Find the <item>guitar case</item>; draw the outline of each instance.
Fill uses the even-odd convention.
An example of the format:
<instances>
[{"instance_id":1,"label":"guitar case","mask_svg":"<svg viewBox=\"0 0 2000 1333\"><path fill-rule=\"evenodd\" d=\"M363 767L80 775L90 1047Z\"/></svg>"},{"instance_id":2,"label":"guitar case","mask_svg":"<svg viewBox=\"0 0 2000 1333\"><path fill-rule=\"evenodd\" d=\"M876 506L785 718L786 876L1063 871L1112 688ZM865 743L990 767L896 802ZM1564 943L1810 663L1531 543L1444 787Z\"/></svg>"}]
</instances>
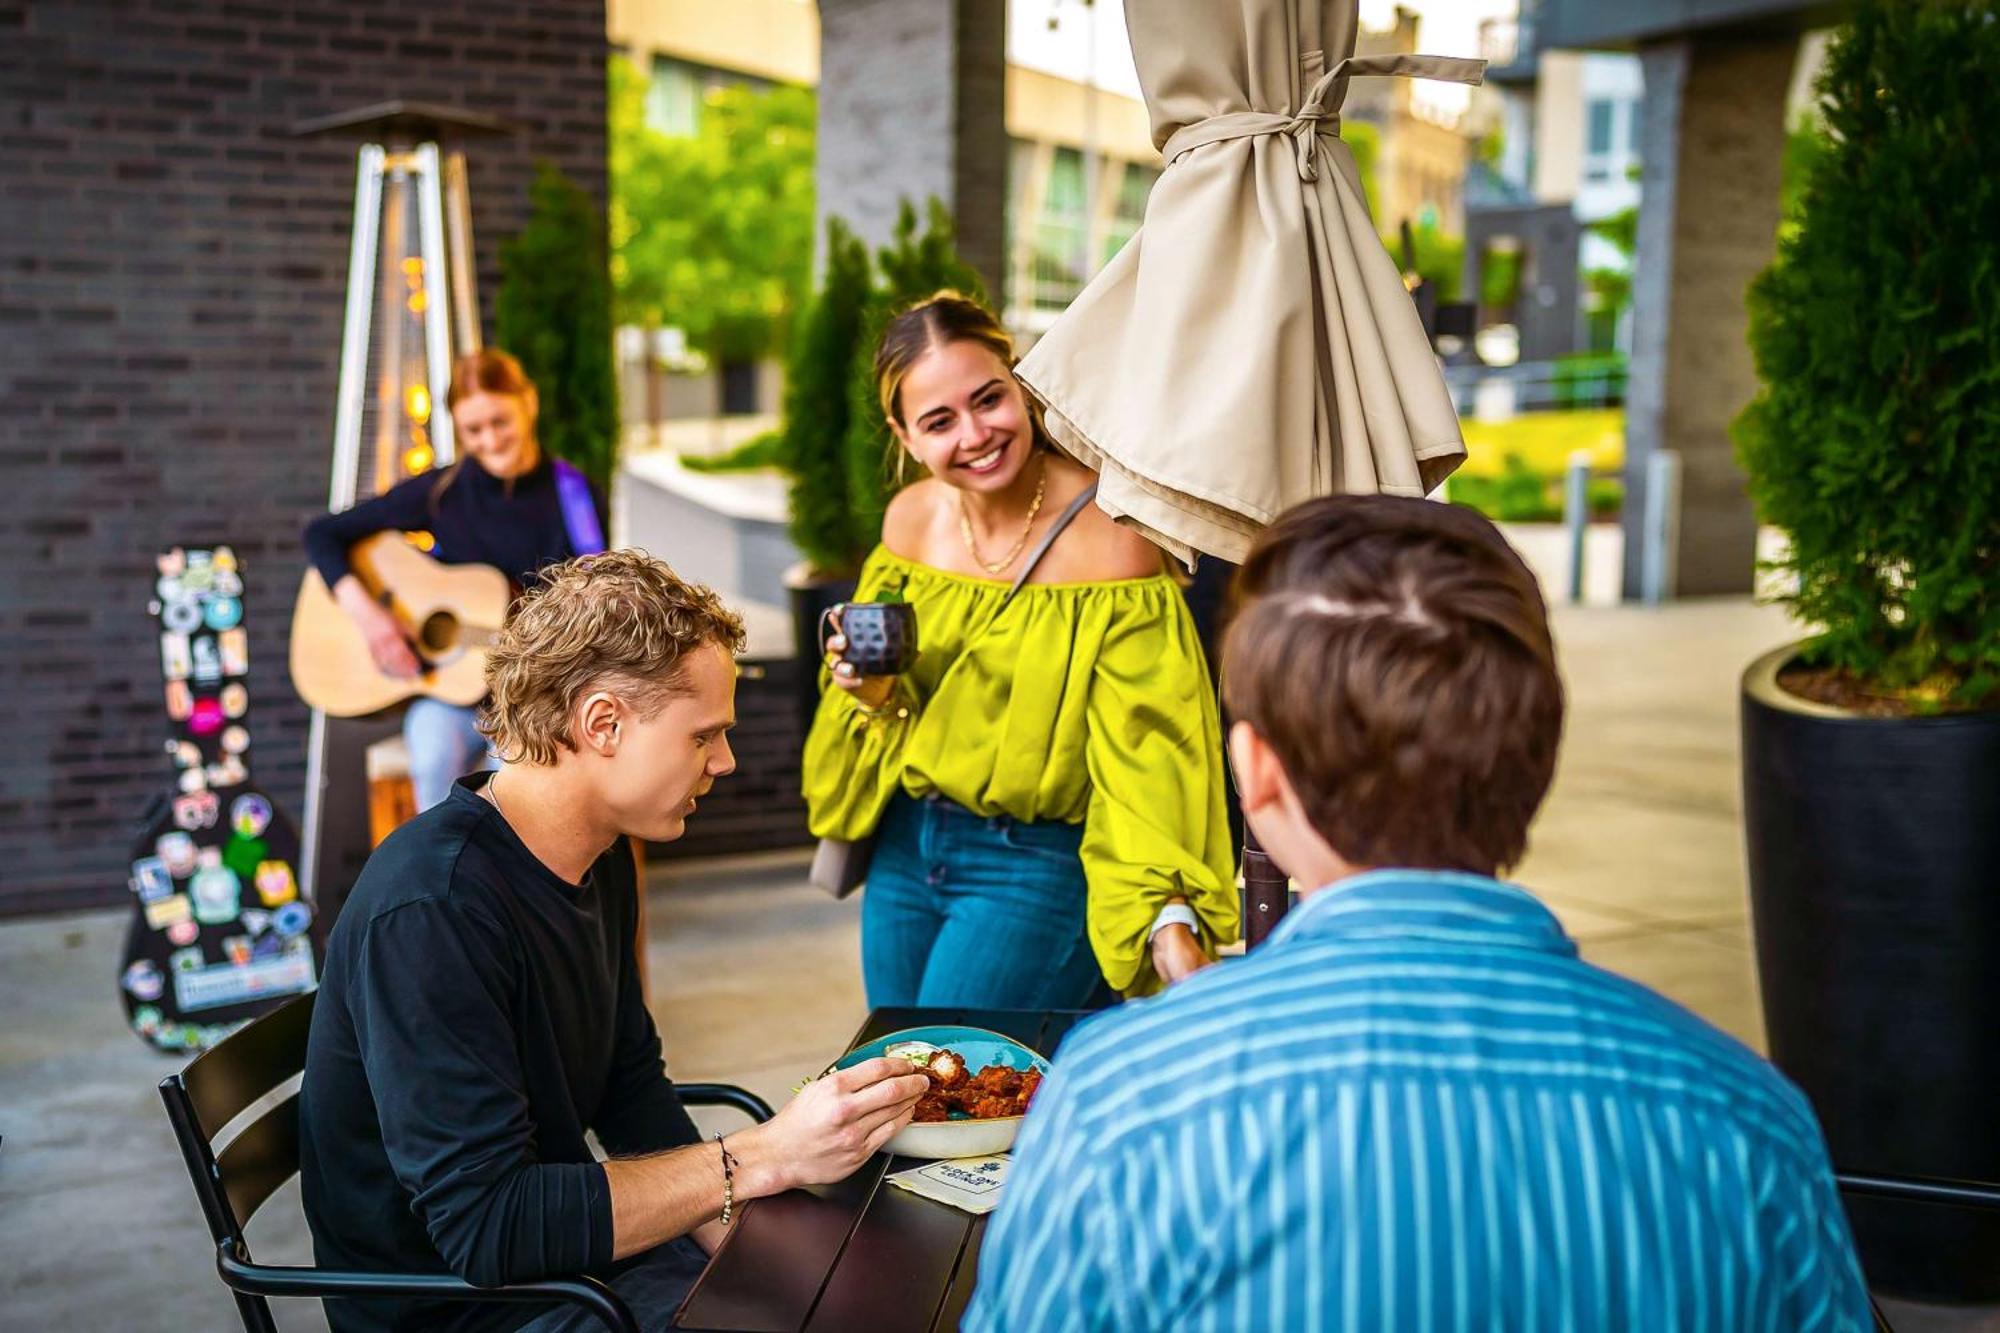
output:
<instances>
[{"instance_id":1,"label":"guitar case","mask_svg":"<svg viewBox=\"0 0 2000 1333\"><path fill-rule=\"evenodd\" d=\"M165 748L174 772L174 790L154 802L132 851L129 884L135 900L120 973L120 992L134 1033L164 1052L205 1050L240 1025L316 984L322 955L312 907L299 891L297 831L292 821L251 779L247 640L240 568L231 547L210 549L173 548L159 556L152 613L158 621L165 708L171 727Z\"/></svg>"}]
</instances>

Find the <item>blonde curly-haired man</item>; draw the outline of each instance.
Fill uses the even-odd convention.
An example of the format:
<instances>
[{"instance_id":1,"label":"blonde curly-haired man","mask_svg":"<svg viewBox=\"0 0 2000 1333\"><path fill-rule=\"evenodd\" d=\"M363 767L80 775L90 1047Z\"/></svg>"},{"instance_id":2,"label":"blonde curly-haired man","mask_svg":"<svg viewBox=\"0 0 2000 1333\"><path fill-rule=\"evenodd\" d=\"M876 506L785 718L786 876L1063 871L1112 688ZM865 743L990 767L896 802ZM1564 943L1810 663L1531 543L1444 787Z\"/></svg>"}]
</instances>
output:
<instances>
[{"instance_id":1,"label":"blonde curly-haired man","mask_svg":"<svg viewBox=\"0 0 2000 1333\"><path fill-rule=\"evenodd\" d=\"M769 1123L703 1143L674 1090L635 973L636 876L627 838L676 839L711 784L733 771L734 679L743 625L714 595L640 552L608 552L553 567L517 606L488 663L489 702L481 724L502 760L498 771L462 778L445 801L398 830L370 858L333 931L312 1029L301 1102L303 1201L323 1265L375 1271L452 1271L481 1286L587 1272L608 1278L649 1328L665 1324L719 1237L723 1204L847 1176L907 1120L927 1081L903 1062L877 1061L814 1083ZM571 1328L569 1312L506 1304L332 1300L327 1313L335 1330ZM611 1157L599 1162L585 1140L591 1130Z\"/></svg>"}]
</instances>

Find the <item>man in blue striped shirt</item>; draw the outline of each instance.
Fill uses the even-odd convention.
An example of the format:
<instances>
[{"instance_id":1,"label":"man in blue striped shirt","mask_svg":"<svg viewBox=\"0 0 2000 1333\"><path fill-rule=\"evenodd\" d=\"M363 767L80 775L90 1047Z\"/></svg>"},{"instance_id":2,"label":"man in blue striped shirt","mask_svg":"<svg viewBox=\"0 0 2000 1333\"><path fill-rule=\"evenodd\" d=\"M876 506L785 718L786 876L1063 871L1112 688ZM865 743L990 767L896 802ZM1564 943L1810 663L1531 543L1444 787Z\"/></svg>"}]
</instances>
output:
<instances>
[{"instance_id":1,"label":"man in blue striped shirt","mask_svg":"<svg viewBox=\"0 0 2000 1333\"><path fill-rule=\"evenodd\" d=\"M968 1330L992 1330L1867 1330L1871 1313L1820 1133L1806 1100L1756 1055L1659 995L1586 964L1545 907L1492 874L1518 860L1554 767L1563 703L1543 605L1532 576L1489 523L1468 510L1390 497L1338 497L1299 507L1263 535L1239 577L1223 672L1232 717L1231 756L1247 819L1305 899L1251 958L1210 967L1163 996L1105 1013L1074 1030L1023 1131L1005 1197L986 1237Z\"/></svg>"}]
</instances>

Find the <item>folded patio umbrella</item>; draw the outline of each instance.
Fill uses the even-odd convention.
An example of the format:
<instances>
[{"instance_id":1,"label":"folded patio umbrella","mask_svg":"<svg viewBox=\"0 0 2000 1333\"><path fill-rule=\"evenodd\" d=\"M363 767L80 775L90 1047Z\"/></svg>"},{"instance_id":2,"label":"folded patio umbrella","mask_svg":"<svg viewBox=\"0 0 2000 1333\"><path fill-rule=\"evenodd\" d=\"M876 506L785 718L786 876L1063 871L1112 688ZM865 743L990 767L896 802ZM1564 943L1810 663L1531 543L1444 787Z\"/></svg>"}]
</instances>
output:
<instances>
[{"instance_id":1,"label":"folded patio umbrella","mask_svg":"<svg viewBox=\"0 0 2000 1333\"><path fill-rule=\"evenodd\" d=\"M1335 492L1428 493L1465 457L1457 418L1415 307L1376 232L1350 150L1338 138L1339 110L1351 77L1392 74L1478 83L1483 61L1414 55L1353 56L1359 0L1127 0L1126 17L1138 73L1166 170L1152 190L1142 228L1031 349L1018 368L1060 446L1101 473L1098 505L1192 564L1197 551L1238 561L1258 529L1294 503Z\"/></svg>"}]
</instances>

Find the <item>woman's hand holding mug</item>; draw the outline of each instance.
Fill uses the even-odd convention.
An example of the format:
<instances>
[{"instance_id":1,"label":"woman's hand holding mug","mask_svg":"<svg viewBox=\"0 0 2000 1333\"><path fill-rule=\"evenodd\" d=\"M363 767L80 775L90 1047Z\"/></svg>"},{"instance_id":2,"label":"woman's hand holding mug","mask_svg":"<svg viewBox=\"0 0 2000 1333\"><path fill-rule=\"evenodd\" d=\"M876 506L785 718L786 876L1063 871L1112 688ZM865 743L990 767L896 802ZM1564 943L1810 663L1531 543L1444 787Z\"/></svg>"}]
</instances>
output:
<instances>
[{"instance_id":1,"label":"woman's hand holding mug","mask_svg":"<svg viewBox=\"0 0 2000 1333\"><path fill-rule=\"evenodd\" d=\"M841 604L830 609L822 619L822 640L833 683L853 696L865 708L882 708L894 694L897 676L909 667L916 653L915 612L904 602ZM855 640L851 642L846 621L850 616L856 621Z\"/></svg>"}]
</instances>

